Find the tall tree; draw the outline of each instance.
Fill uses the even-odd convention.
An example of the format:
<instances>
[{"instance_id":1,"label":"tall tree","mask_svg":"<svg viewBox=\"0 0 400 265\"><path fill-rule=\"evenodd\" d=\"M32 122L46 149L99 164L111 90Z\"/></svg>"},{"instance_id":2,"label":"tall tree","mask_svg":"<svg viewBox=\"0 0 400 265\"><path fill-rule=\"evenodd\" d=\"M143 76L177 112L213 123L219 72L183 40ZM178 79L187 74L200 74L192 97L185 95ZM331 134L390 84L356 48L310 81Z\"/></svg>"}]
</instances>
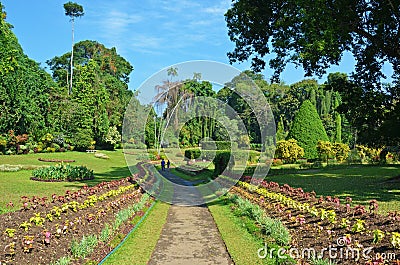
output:
<instances>
[{"instance_id":1,"label":"tall tree","mask_svg":"<svg viewBox=\"0 0 400 265\"><path fill-rule=\"evenodd\" d=\"M74 26L75 18L84 16L84 11L82 6L74 2L68 2L64 4L65 15L70 17L70 19L72 27L72 45L70 63L70 76L69 89L69 93L70 95L72 91L73 75L73 65L74 45Z\"/></svg>"},{"instance_id":2,"label":"tall tree","mask_svg":"<svg viewBox=\"0 0 400 265\"><path fill-rule=\"evenodd\" d=\"M41 137L49 125L48 114L51 103L49 99L49 95L57 86L46 71L40 67L38 63L28 58L24 53L22 48L19 43L17 38L11 30L13 26L6 21L6 14L3 10L3 7L0 2L0 101L0 134L6 133L10 130L14 130L16 134L28 133L35 138Z\"/></svg>"},{"instance_id":3,"label":"tall tree","mask_svg":"<svg viewBox=\"0 0 400 265\"><path fill-rule=\"evenodd\" d=\"M341 143L342 141L342 127L341 123L342 123L341 115L339 113L335 113L335 122L336 126L335 129L335 133L334 142Z\"/></svg>"},{"instance_id":4,"label":"tall tree","mask_svg":"<svg viewBox=\"0 0 400 265\"><path fill-rule=\"evenodd\" d=\"M286 136L285 129L284 130L284 125L282 116L281 116L278 123L276 133L276 141L278 141L285 140Z\"/></svg>"},{"instance_id":5,"label":"tall tree","mask_svg":"<svg viewBox=\"0 0 400 265\"><path fill-rule=\"evenodd\" d=\"M105 87L109 100L106 107L108 118L110 122L110 126L116 126L120 129L122 125L123 116L127 105L133 95L132 91L128 89L129 75L132 72L133 68L129 62L119 55L114 47L108 48L101 44L95 41L86 40L78 42L74 46L74 63L77 67L87 65L91 60L95 61L98 66L95 70L98 71L97 76ZM67 89L66 75L69 64L70 53L65 53L64 55L58 56L46 61L52 71L53 79L58 83L60 87ZM60 101L55 101L54 106L64 101L68 102L67 90L58 94L65 94ZM75 73L76 78L79 73ZM63 111L68 113L68 109ZM73 98L74 94L69 96Z\"/></svg>"},{"instance_id":6,"label":"tall tree","mask_svg":"<svg viewBox=\"0 0 400 265\"><path fill-rule=\"evenodd\" d=\"M395 144L393 141L382 136L386 131L382 126L389 117L399 115L395 110L398 102L400 101L399 95L396 95L396 89L387 88L385 93L375 90L370 90L361 86L348 78L347 74L333 73L328 76L328 80L325 86L329 89L332 89L340 93L341 97L341 103L336 109L336 111L344 115L351 125L353 132L353 144L359 142L370 145L378 146L386 143ZM399 131L391 136L398 141L399 137Z\"/></svg>"},{"instance_id":7,"label":"tall tree","mask_svg":"<svg viewBox=\"0 0 400 265\"><path fill-rule=\"evenodd\" d=\"M87 65L77 67L76 84L73 89L72 102L77 108L73 115L73 121L70 127L71 136L74 138L75 145L80 142L79 138L85 135L89 141L82 142L79 149L85 149L90 145L90 139L94 140L98 144L102 144L109 128L109 120L108 120L106 108L109 98L104 84L99 76L100 72L96 61L90 60Z\"/></svg>"},{"instance_id":8,"label":"tall tree","mask_svg":"<svg viewBox=\"0 0 400 265\"><path fill-rule=\"evenodd\" d=\"M182 81L172 81L174 77L178 76L178 69L175 67L170 67L167 71L168 78L162 82L162 85L157 85L155 88L157 93L154 98L154 102L158 109L165 108L163 115L166 121L169 122L172 120L174 126L176 130L178 126L178 109L175 109L175 107L181 99L186 99L187 95L181 95L182 89Z\"/></svg>"}]
</instances>

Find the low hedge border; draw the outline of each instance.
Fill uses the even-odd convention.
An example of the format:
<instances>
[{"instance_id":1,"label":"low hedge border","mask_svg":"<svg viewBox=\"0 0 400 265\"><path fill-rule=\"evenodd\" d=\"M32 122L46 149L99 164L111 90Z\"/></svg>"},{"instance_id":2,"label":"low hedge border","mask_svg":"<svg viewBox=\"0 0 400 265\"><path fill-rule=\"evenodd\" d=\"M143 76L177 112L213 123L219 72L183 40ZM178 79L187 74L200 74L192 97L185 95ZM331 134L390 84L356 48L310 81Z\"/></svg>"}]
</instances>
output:
<instances>
[{"instance_id":1,"label":"low hedge border","mask_svg":"<svg viewBox=\"0 0 400 265\"><path fill-rule=\"evenodd\" d=\"M77 162L74 160L70 160L54 159L50 159L38 158L39 161L44 162L53 162L64 163L68 163Z\"/></svg>"},{"instance_id":2,"label":"low hedge border","mask_svg":"<svg viewBox=\"0 0 400 265\"><path fill-rule=\"evenodd\" d=\"M31 176L30 180L44 182L71 182L80 181L93 180L94 178L94 176L90 178L87 178L79 180L68 179L64 180L48 179L43 179L32 177Z\"/></svg>"}]
</instances>

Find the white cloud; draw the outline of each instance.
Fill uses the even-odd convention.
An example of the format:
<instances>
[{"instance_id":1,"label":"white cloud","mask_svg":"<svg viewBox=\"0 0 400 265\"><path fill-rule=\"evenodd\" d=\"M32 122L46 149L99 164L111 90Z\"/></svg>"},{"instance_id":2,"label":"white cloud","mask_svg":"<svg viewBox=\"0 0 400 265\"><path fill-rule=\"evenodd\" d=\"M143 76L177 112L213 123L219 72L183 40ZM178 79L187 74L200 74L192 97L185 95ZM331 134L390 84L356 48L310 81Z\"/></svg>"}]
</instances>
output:
<instances>
[{"instance_id":1,"label":"white cloud","mask_svg":"<svg viewBox=\"0 0 400 265\"><path fill-rule=\"evenodd\" d=\"M143 17L139 15L130 15L130 14L115 10L111 10L108 14L107 12L106 18L101 22L103 26L103 27L106 31L106 33L113 35L122 33L127 30L131 26L142 21L143 21Z\"/></svg>"},{"instance_id":2,"label":"white cloud","mask_svg":"<svg viewBox=\"0 0 400 265\"><path fill-rule=\"evenodd\" d=\"M215 7L208 7L202 10L206 13L214 15L221 15L221 14L223 15L227 10L226 8L217 6L213 6Z\"/></svg>"},{"instance_id":3,"label":"white cloud","mask_svg":"<svg viewBox=\"0 0 400 265\"><path fill-rule=\"evenodd\" d=\"M188 53L193 47L202 47L199 49L205 49L215 47L221 44L220 37L225 34L224 14L230 5L230 0L215 1L211 0L203 1L181 0L149 0L144 4L122 0L113 0L119 2L115 6L110 2L105 2L98 10L96 17L96 22L98 29L98 33L106 43L105 44L117 47L118 51L124 54L134 54L141 53L161 55L166 55L172 52L178 54Z\"/></svg>"},{"instance_id":4,"label":"white cloud","mask_svg":"<svg viewBox=\"0 0 400 265\"><path fill-rule=\"evenodd\" d=\"M223 0L219 2L217 2L217 4L203 8L202 12L204 12L210 15L223 16L230 7L231 5L231 1L227 0Z\"/></svg>"},{"instance_id":5,"label":"white cloud","mask_svg":"<svg viewBox=\"0 0 400 265\"><path fill-rule=\"evenodd\" d=\"M132 35L128 36L127 37L127 41L129 41L129 47L136 49L134 50L139 49L142 51L150 52L153 51L153 52L162 48L163 44L165 41L165 39L161 37L157 37L149 35L143 34L137 34L133 33Z\"/></svg>"}]
</instances>

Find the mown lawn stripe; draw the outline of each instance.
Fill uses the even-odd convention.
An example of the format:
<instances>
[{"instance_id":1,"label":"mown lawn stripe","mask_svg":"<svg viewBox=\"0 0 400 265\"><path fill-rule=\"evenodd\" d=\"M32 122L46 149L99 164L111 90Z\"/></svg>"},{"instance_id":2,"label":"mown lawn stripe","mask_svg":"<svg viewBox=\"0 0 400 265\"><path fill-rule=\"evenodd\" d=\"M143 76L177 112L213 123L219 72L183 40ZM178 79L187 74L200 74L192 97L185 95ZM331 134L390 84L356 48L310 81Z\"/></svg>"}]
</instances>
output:
<instances>
[{"instance_id":1,"label":"mown lawn stripe","mask_svg":"<svg viewBox=\"0 0 400 265\"><path fill-rule=\"evenodd\" d=\"M158 201L150 211L148 215L137 229L125 240L124 244L115 251L102 265L123 264L147 264L159 238L163 226L166 220L168 210L171 205Z\"/></svg>"}]
</instances>

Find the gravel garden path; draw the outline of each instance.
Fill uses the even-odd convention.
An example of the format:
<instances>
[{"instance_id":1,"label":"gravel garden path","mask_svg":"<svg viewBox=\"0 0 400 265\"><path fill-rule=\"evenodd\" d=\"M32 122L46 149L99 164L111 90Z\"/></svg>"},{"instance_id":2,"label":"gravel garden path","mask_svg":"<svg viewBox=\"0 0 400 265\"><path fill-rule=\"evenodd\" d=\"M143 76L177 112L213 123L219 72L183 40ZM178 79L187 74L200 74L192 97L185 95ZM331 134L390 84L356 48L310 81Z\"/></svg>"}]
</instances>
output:
<instances>
[{"instance_id":1,"label":"gravel garden path","mask_svg":"<svg viewBox=\"0 0 400 265\"><path fill-rule=\"evenodd\" d=\"M172 205L169 210L166 223L165 223L159 239L148 264L151 265L161 264L166 265L179 265L183 264L198 265L218 264L229 265L233 263L222 240L219 232L209 210L206 205L194 206L184 206ZM176 183L182 182L185 185L190 185L190 182L183 180L167 171L159 172ZM194 193L186 195L195 197L200 195L196 194L196 190L194 186ZM179 196L183 196L180 192Z\"/></svg>"}]
</instances>

